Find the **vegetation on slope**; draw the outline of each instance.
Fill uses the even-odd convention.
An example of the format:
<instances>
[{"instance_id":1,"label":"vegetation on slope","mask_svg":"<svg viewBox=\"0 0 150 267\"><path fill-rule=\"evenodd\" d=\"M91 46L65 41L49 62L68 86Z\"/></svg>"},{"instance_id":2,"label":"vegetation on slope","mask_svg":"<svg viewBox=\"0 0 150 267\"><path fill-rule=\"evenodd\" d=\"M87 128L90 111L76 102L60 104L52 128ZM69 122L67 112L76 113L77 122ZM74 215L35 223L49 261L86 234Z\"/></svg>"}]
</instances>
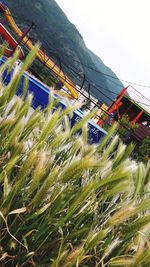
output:
<instances>
[{"instance_id":1,"label":"vegetation on slope","mask_svg":"<svg viewBox=\"0 0 150 267\"><path fill-rule=\"evenodd\" d=\"M0 85L0 137L0 225L1 240L0 247L0 254L1 266L14 266L69 267L73 266L90 267L124 266L129 267L150 267L150 249L149 245L150 225L150 217L149 213L150 203L149 187L150 183L150 163L146 166L141 163L137 166L129 157L133 146L127 148L121 143L116 147L119 138L115 135L107 147L110 136L114 133L116 126L113 127L105 139L97 146L87 144L87 133L86 126L84 121L78 123L70 131L68 120L74 107L68 107L66 111L55 110L55 101L50 100L50 104L44 111L36 110L31 113L30 105L33 98L29 94L24 102L25 88L22 98L14 98L16 87L23 72L31 62L36 49L27 58L20 72L5 89ZM10 59L0 69L1 74L7 64L11 68L15 59ZM83 130L81 137L74 135L80 126ZM64 122L62 128L62 119Z\"/></svg>"},{"instance_id":2,"label":"vegetation on slope","mask_svg":"<svg viewBox=\"0 0 150 267\"><path fill-rule=\"evenodd\" d=\"M64 70L71 78L77 84L81 86L82 82L82 78L78 79L76 74L71 72L71 68L75 69L82 77L85 72L86 78L92 83L90 88L92 94L99 98L99 100L104 101L109 104L111 101L107 97L114 99L115 95L110 92L108 93L107 89L117 94L124 87L122 83L118 80L116 85L111 78L103 75L102 72L110 75L116 77L116 76L109 68L105 66L103 62L87 48L85 43L81 35L74 25L70 22L66 16L54 0L39 0L35 1L25 0L26 1L18 0L7 0L7 3L14 16L19 17L15 19L22 29L24 29L26 25L31 26L31 22L34 22L35 25L30 33L30 36L34 41L41 41L43 50L59 64L58 56L62 62L62 66ZM93 85L94 83L102 93L97 91ZM85 84L86 88L87 90L89 86ZM99 71L97 72L93 71L92 69ZM39 70L42 68L40 66ZM103 95L103 92L106 96ZM87 68L87 66L91 68Z\"/></svg>"}]
</instances>

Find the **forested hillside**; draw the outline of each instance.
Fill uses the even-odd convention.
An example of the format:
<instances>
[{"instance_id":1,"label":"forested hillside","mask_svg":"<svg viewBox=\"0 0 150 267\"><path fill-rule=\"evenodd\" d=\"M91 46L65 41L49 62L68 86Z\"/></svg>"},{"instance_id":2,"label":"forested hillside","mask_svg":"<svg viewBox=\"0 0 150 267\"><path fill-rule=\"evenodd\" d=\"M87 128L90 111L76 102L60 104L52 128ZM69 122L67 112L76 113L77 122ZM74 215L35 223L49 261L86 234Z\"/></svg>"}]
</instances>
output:
<instances>
[{"instance_id":1,"label":"forested hillside","mask_svg":"<svg viewBox=\"0 0 150 267\"><path fill-rule=\"evenodd\" d=\"M61 61L61 66L64 70L72 78L75 84L82 85L82 79L84 73L86 78L90 83L90 90L93 95L99 98L100 101L104 101L109 104L113 98L114 99L116 94L120 91L123 85L119 80L113 80L108 76L102 74L104 73L116 77L112 70L103 63L98 56L97 56L87 48L82 36L73 24L69 22L67 17L54 0L23 0L7 0L8 7L9 7L15 19L21 28L23 29L27 26L30 26L33 21L34 25L31 32L30 31L30 36L35 42L39 40L41 42L43 50L58 63L59 65ZM88 84L86 81L85 86L88 90ZM109 91L115 92L113 94ZM109 98L108 100L107 95Z\"/></svg>"}]
</instances>

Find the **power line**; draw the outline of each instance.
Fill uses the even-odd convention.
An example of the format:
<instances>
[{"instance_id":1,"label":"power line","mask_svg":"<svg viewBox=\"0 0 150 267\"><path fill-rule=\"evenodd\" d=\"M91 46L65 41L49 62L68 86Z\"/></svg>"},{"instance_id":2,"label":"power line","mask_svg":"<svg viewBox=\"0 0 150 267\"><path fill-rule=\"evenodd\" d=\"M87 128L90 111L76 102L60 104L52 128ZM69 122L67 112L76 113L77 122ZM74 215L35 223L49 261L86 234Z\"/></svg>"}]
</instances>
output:
<instances>
[{"instance_id":1,"label":"power line","mask_svg":"<svg viewBox=\"0 0 150 267\"><path fill-rule=\"evenodd\" d=\"M89 84L93 86L92 87L96 88L95 89L106 97L108 98L108 96L106 95L96 86L98 86L103 89L106 90L111 93L117 96L119 94L117 94L110 90L100 85L95 86L97 85L93 84L94 82L90 80L85 77L85 81ZM80 73L76 72L70 65L71 64L64 63L64 61L62 61L64 65L70 69L79 76L83 79L83 77L81 77ZM109 100L113 101L112 100L112 99L109 98Z\"/></svg>"},{"instance_id":2,"label":"power line","mask_svg":"<svg viewBox=\"0 0 150 267\"><path fill-rule=\"evenodd\" d=\"M62 69L61 62L61 60L59 60L60 65L60 69ZM91 102L92 102L96 105L94 106L98 105L96 104L89 98ZM104 94L102 95L106 96L107 98L109 97ZM105 113L107 112L101 108ZM90 87L90 82L89 84L89 89ZM83 96L84 94L80 92ZM96 70L94 69L94 71L98 71ZM111 115L109 113L106 114ZM103 72L98 72L101 73ZM65 79L66 81L66 76ZM97 89L96 86L95 88ZM86 96L85 97L88 99ZM110 97L109 99L111 100ZM99 104L98 107L99 109ZM83 64L82 63L82 65L83 65ZM85 65L85 64L84 63L84 65ZM110 77L111 77L111 76L110 75ZM113 76L113 78L114 78L114 77ZM68 83L69 85L69 82ZM105 87L105 89L106 89L106 88ZM101 91L101 93L102 93L102 92Z\"/></svg>"},{"instance_id":3,"label":"power line","mask_svg":"<svg viewBox=\"0 0 150 267\"><path fill-rule=\"evenodd\" d=\"M62 69L62 63L69 68L70 71L70 69L74 72L72 73L73 75L75 71L76 75L80 76L81 78L81 75L77 72L70 66L69 67L66 63L62 62L62 61L57 53L55 51L55 54L59 60L60 70ZM113 101L113 99L109 97L105 94L98 88L94 85L92 84L93 87L104 96L111 101ZM109 90L110 89L105 88L100 85L99 86L103 89L108 90L108 91L115 94L116 96L117 94L112 91ZM90 88L90 84L91 82L89 79L88 81L86 77L85 79L87 83L88 82ZM52 68L50 69L53 70L53 68L56 64L56 62ZM99 95L99 99L103 100L100 98L100 97ZM140 103L142 104L143 104L145 103ZM141 102L137 102L139 103ZM45 56L45 53L44 54Z\"/></svg>"},{"instance_id":4,"label":"power line","mask_svg":"<svg viewBox=\"0 0 150 267\"><path fill-rule=\"evenodd\" d=\"M94 85L92 83L92 86L104 96L108 99L113 102L114 101L113 99L109 97L105 94L98 88ZM75 70L69 65L65 63L64 64L64 60L63 62L61 58L62 63L67 67L68 67L70 71L70 68L74 73L71 74L77 73L75 74L79 76L81 77L81 74L79 73ZM115 92L108 90L110 89L105 88L100 85L99 85L101 88L106 90L110 92L115 94L116 96L119 94L113 93ZM85 76L85 81L88 82L89 85L91 82L91 80L88 80ZM140 102L135 102L137 103L145 105L144 103ZM53 54L53 50L49 50L52 52ZM54 54L58 55L57 54L56 51ZM45 49L49 51L47 48ZM148 106L150 105L145 104ZM128 107L126 104L127 108L128 108ZM137 89L136 91L138 92ZM77 77L76 78L77 80Z\"/></svg>"},{"instance_id":5,"label":"power line","mask_svg":"<svg viewBox=\"0 0 150 267\"><path fill-rule=\"evenodd\" d=\"M113 79L124 82L138 86L149 88L150 88L150 85L146 85L141 83L138 83L130 81L123 79L121 79L112 75L105 73L101 71L90 66L89 66L81 61L77 60L73 58L71 58L71 60L77 63L79 63L83 66L84 66L89 69L93 70L93 71L98 73L102 75L103 73L103 75L111 78L110 80L110 81L114 82L111 79ZM51 49L51 51L55 52L59 52L63 54L64 56L68 57L68 54L67 54L62 51L58 49L54 48L54 50ZM36 27L40 29L40 28L36 23L35 25ZM121 87L121 85L120 85L116 83L115 83L116 85ZM46 42L45 40L44 42Z\"/></svg>"},{"instance_id":6,"label":"power line","mask_svg":"<svg viewBox=\"0 0 150 267\"><path fill-rule=\"evenodd\" d=\"M110 100L113 101L113 99L109 97L105 94L98 88L94 85L92 84L93 87L103 95ZM110 90L105 88L100 85L97 86L99 86L103 89L107 90L109 92L113 93L117 96L119 94L117 94L112 91L110 91ZM144 103L139 101L137 102L136 100L136 103L142 104L143 105L150 106L150 105ZM63 60L63 64L68 67L72 69L71 70L75 72L76 71L65 63L64 62ZM87 78L84 79L90 84L92 81L87 79ZM80 74L76 72L77 75L80 76ZM136 89L135 90L138 92Z\"/></svg>"},{"instance_id":7,"label":"power line","mask_svg":"<svg viewBox=\"0 0 150 267\"><path fill-rule=\"evenodd\" d=\"M118 94L115 93L107 88L105 88L101 85L97 84L93 85L94 81L89 80L88 81L86 77L86 81L90 82L94 88L106 97L108 98L108 96L107 96L98 89L97 86L102 88L102 89L106 90L111 93L117 96ZM134 88L132 88L145 98L149 101L150 101L149 99L142 95L139 91ZM150 106L150 105L143 103L139 101L136 103L142 104L148 106ZM51 53L55 53L56 55L56 50L54 50L50 49ZM112 82L116 85L121 87L122 86L118 84L109 79ZM110 76L111 78L115 78L119 80L119 79L113 76L108 75L107 73L107 76ZM83 65L86 65L84 64L79 61L75 60L77 62ZM140 85L132 82L130 82L128 83L132 83L138 85ZM49 45L46 44L48 48L49 50ZM63 55L67 55L63 52L62 51ZM109 100L113 101L114 100L109 98ZM99 73L102 74L106 75L102 72ZM78 76L81 74L77 73ZM71 68L71 66L68 67ZM142 87L142 84L141 85Z\"/></svg>"},{"instance_id":8,"label":"power line","mask_svg":"<svg viewBox=\"0 0 150 267\"><path fill-rule=\"evenodd\" d=\"M103 89L111 93L112 94L117 95L115 96L119 95L113 91L109 90L108 88L104 87L101 85L95 84L95 82L90 80L86 78L85 80L89 83L99 92L108 99L110 100L108 101L112 101L114 100L109 97L98 88L99 86L102 90ZM64 60L61 59L61 60L65 66L66 66L74 72L80 77L83 78L80 73L73 69L71 65L70 67L70 64L65 62L64 64ZM48 52L53 53L53 50L50 49L50 51L48 46L48 49L46 49ZM54 54L57 54L55 51Z\"/></svg>"},{"instance_id":9,"label":"power line","mask_svg":"<svg viewBox=\"0 0 150 267\"><path fill-rule=\"evenodd\" d=\"M102 72L95 69L80 62L81 61L73 60L93 70L94 71L104 75L108 76L112 78L118 79L119 81L119 79L113 76L106 74L105 74ZM92 83L92 86L104 96L111 101L112 101L114 100L109 97L98 88L94 85ZM54 51L57 56L59 60L60 70L62 69L62 63L61 65L62 60L60 60L60 58L58 54L54 50L51 50L51 52L53 51L54 54ZM112 91L108 90L110 89L105 88L100 85L97 86L99 86L103 89L109 91L109 92L114 94L117 95L117 94ZM86 77L85 79L87 83L88 81L89 87L90 88L91 81L92 82L94 81L88 80ZM81 74L77 73L75 73L79 76ZM63 53L62 51L63 55L65 55L64 51ZM70 65L69 68L71 68ZM74 72L76 71L74 70L73 70ZM68 67L67 64L66 66ZM65 78L64 81L66 80ZM139 101L138 103L140 103ZM142 102L141 104L143 104ZM36 26L37 28L37 25Z\"/></svg>"},{"instance_id":10,"label":"power line","mask_svg":"<svg viewBox=\"0 0 150 267\"><path fill-rule=\"evenodd\" d=\"M89 69L93 70L93 71L103 75L119 81L125 82L129 84L131 84L142 87L149 88L150 88L150 86L148 85L143 84L129 81L124 79L121 79L117 77L111 75L98 70L99 69L96 69L92 67L87 65L88 64L82 63L83 62L77 60L73 58L72 57L72 61L74 61L81 64L83 66L84 66ZM40 29L40 27L32 21L23 17L23 20L27 22L31 22L29 23L33 22L36 27ZM17 16L13 14L13 16L14 18L22 20L22 18L17 15ZM63 53L63 55L68 57L68 55L63 52L62 51L57 49L60 53ZM12 17L12 15L10 14L8 15ZM115 84L119 86L121 85L117 84ZM112 81L111 79L110 81Z\"/></svg>"},{"instance_id":11,"label":"power line","mask_svg":"<svg viewBox=\"0 0 150 267\"><path fill-rule=\"evenodd\" d=\"M120 79L116 77L105 73L85 64L80 61L77 60L73 58L71 59L76 62L82 64L80 65L84 66L89 69L93 70L93 71L104 75L105 76L112 78L110 79L109 80L112 82L116 85L120 87L122 86L116 83L114 83L111 79L113 79L119 80L125 82L139 86L141 86L145 87L150 88L150 86L145 85L133 82L128 81L126 80ZM110 91L108 92L118 95L112 91L108 90L110 89L105 88L100 85L97 86L99 86L103 89L106 90ZM57 49L59 52L63 53L64 56L68 56L68 55L61 51L60 51ZM19 16L13 15L13 17L21 19ZM31 20L26 20L28 19L23 18L26 22L29 21L27 22L31 22ZM39 27L38 25L34 23L34 24L38 29ZM56 51L56 47L55 50L50 50L54 52ZM97 89L96 85L95 88L96 89Z\"/></svg>"},{"instance_id":12,"label":"power line","mask_svg":"<svg viewBox=\"0 0 150 267\"><path fill-rule=\"evenodd\" d=\"M150 88L150 86L148 85L143 84L139 83L133 82L119 78L108 74L94 68L90 66L89 66L86 64L73 58L71 60L77 63L79 63L83 66L89 69L93 70L93 71L105 76L110 77L112 79L114 79L120 81L125 82L129 84L133 84L134 85L143 87ZM68 56L68 55L61 51L59 52L63 53L64 56ZM117 84L115 85L117 85L121 87L121 85ZM112 81L111 79L110 81Z\"/></svg>"}]
</instances>

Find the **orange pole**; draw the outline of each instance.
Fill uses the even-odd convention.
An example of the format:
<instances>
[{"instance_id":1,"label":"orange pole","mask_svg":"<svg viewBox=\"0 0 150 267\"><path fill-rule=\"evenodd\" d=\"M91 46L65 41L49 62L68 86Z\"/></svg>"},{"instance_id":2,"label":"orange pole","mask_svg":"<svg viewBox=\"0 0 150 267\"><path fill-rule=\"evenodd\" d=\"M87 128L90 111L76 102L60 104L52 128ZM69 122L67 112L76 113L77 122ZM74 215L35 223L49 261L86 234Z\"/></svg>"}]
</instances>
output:
<instances>
[{"instance_id":1,"label":"orange pole","mask_svg":"<svg viewBox=\"0 0 150 267\"><path fill-rule=\"evenodd\" d=\"M108 110L108 111L110 114L117 109L120 105L119 105L126 91L129 86L128 86L124 88L123 88L120 93L118 99L117 98L116 102L113 103Z\"/></svg>"},{"instance_id":2,"label":"orange pole","mask_svg":"<svg viewBox=\"0 0 150 267\"><path fill-rule=\"evenodd\" d=\"M138 114L132 121L131 123L133 124L136 123L143 113L143 110L141 110Z\"/></svg>"}]
</instances>

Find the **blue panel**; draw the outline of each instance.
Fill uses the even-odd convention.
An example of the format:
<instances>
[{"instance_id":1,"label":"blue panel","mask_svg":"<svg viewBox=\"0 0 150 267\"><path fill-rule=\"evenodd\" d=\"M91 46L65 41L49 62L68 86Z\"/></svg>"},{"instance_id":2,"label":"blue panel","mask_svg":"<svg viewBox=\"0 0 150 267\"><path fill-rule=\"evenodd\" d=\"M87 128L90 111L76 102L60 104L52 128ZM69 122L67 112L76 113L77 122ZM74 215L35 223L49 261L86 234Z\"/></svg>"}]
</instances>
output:
<instances>
[{"instance_id":1,"label":"blue panel","mask_svg":"<svg viewBox=\"0 0 150 267\"><path fill-rule=\"evenodd\" d=\"M22 94L23 86L25 77L27 78L29 82L28 91L29 92L33 94L33 98L32 107L35 109L40 106L42 110L43 109L48 105L50 90L49 92L48 88L28 74L26 72L21 79L20 83L17 90L17 94L18 96ZM94 143L96 144L100 142L103 137L108 133L105 131L91 120L89 120L88 123L88 139L89 143ZM76 123L83 118L84 114L80 109L78 109L73 112L73 116L70 123L72 128L75 123ZM6 85L10 82L12 74L12 72L8 74L7 71L4 71L3 76L3 80ZM65 100L64 102L63 99L60 99L60 103L55 107L61 107L62 109L66 108ZM5 58L1 58L0 61L0 66L4 61L5 63ZM81 133L81 132L82 131L78 132Z\"/></svg>"}]
</instances>

